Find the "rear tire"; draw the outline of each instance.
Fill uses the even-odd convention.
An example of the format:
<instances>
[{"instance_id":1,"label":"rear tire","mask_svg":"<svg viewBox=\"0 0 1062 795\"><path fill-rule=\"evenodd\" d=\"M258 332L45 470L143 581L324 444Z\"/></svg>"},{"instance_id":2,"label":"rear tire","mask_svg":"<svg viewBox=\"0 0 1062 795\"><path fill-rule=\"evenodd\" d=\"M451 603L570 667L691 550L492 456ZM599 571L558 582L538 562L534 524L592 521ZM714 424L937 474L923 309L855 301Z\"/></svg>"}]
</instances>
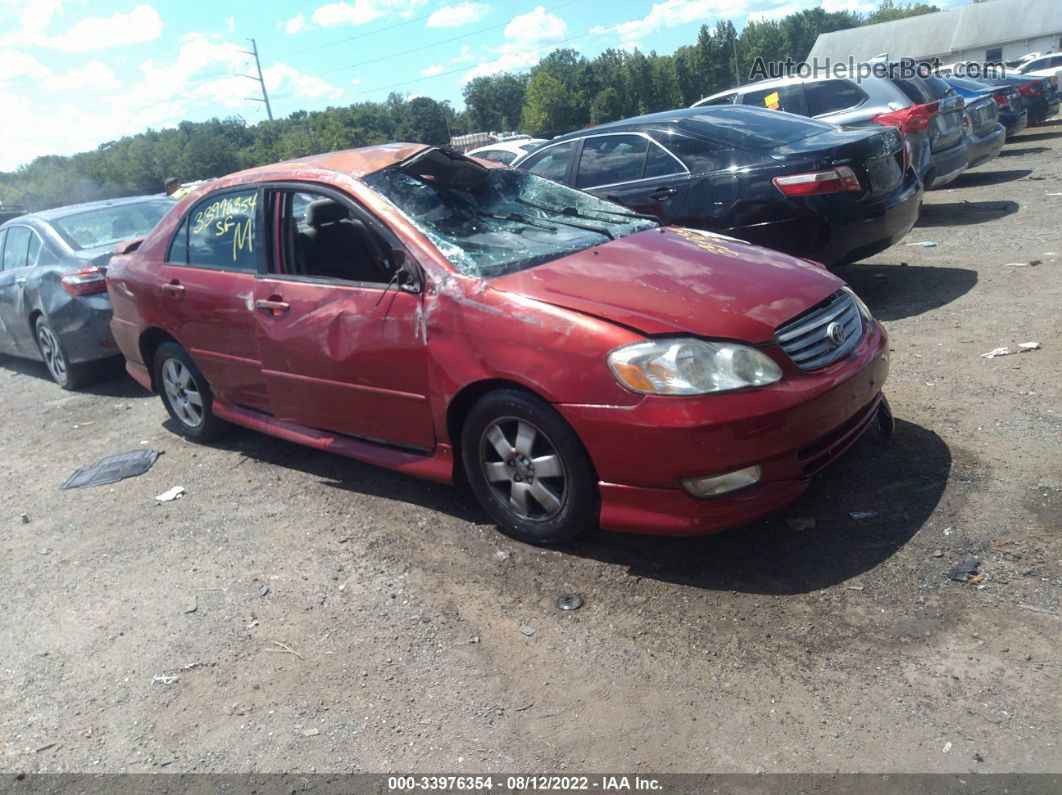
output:
<instances>
[{"instance_id":1,"label":"rear tire","mask_svg":"<svg viewBox=\"0 0 1062 795\"><path fill-rule=\"evenodd\" d=\"M61 388L68 390L75 390L90 383L95 380L96 372L93 362L75 364L70 363L65 350L58 337L50 327L42 315L37 320L35 326L36 341L46 368L53 379Z\"/></svg>"},{"instance_id":2,"label":"rear tire","mask_svg":"<svg viewBox=\"0 0 1062 795\"><path fill-rule=\"evenodd\" d=\"M169 415L177 425L182 435L196 442L207 442L218 438L226 433L232 426L215 416L212 409L213 397L209 384L205 377L184 349L171 341L159 345L153 358L154 383Z\"/></svg>"},{"instance_id":3,"label":"rear tire","mask_svg":"<svg viewBox=\"0 0 1062 795\"><path fill-rule=\"evenodd\" d=\"M554 409L541 399L517 390L504 389L486 394L471 409L464 422L461 438L462 462L470 487L504 533L518 540L538 545L554 545L571 541L596 529L600 498L595 474L589 456L574 431Z\"/></svg>"}]
</instances>

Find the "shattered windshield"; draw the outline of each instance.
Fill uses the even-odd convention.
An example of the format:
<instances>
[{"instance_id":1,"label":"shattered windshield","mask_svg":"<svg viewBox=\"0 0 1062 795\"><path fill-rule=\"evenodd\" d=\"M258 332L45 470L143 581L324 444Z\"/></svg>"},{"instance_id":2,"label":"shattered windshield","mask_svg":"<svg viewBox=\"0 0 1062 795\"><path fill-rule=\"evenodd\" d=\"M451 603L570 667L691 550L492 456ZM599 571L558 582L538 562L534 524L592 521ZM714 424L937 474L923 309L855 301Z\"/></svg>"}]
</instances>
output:
<instances>
[{"instance_id":1,"label":"shattered windshield","mask_svg":"<svg viewBox=\"0 0 1062 795\"><path fill-rule=\"evenodd\" d=\"M526 269L608 241L660 225L654 218L633 213L624 208L529 173L507 168L491 168L480 182L470 187L451 187L409 173L400 166L393 166L367 176L363 181L397 206L461 273L472 276L491 277Z\"/></svg>"}]
</instances>

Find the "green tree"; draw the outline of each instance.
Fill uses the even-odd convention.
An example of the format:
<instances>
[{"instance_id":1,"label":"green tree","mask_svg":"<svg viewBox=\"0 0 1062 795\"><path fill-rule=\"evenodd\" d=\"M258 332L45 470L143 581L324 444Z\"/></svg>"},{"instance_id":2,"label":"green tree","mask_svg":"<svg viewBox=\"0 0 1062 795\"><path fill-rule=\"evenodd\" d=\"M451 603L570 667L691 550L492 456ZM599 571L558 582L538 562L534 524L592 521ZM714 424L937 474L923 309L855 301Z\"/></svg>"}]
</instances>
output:
<instances>
[{"instance_id":1,"label":"green tree","mask_svg":"<svg viewBox=\"0 0 1062 795\"><path fill-rule=\"evenodd\" d=\"M541 137L552 137L570 130L573 113L572 98L566 86L556 77L543 69L534 73L528 84L522 119L522 127L533 135Z\"/></svg>"},{"instance_id":2,"label":"green tree","mask_svg":"<svg viewBox=\"0 0 1062 795\"><path fill-rule=\"evenodd\" d=\"M447 144L450 139L446 116L441 105L434 100L426 97L418 97L406 103L403 120L398 128L397 135L399 139L433 145Z\"/></svg>"},{"instance_id":3,"label":"green tree","mask_svg":"<svg viewBox=\"0 0 1062 795\"><path fill-rule=\"evenodd\" d=\"M591 102L590 111L590 122L595 125L617 120L623 117L623 110L621 98L615 89L611 86L599 92Z\"/></svg>"}]
</instances>

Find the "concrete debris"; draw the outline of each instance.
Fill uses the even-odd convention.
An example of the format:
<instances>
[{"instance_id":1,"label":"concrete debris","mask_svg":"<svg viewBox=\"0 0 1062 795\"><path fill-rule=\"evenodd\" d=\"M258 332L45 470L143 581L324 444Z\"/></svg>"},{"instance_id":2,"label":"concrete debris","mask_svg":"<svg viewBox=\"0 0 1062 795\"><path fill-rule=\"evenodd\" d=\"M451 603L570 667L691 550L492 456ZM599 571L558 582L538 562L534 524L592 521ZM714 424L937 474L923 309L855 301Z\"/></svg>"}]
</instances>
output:
<instances>
[{"instance_id":1,"label":"concrete debris","mask_svg":"<svg viewBox=\"0 0 1062 795\"><path fill-rule=\"evenodd\" d=\"M958 582L970 582L978 579L980 563L979 559L971 559L955 566L947 572L948 579Z\"/></svg>"},{"instance_id":2,"label":"concrete debris","mask_svg":"<svg viewBox=\"0 0 1062 795\"><path fill-rule=\"evenodd\" d=\"M175 486L170 489L156 496L155 499L159 502L167 502L177 500L186 493L184 487L180 486Z\"/></svg>"},{"instance_id":3,"label":"concrete debris","mask_svg":"<svg viewBox=\"0 0 1062 795\"><path fill-rule=\"evenodd\" d=\"M536 631L535 628L528 625L520 625L520 631L524 636L530 637L534 635Z\"/></svg>"}]
</instances>

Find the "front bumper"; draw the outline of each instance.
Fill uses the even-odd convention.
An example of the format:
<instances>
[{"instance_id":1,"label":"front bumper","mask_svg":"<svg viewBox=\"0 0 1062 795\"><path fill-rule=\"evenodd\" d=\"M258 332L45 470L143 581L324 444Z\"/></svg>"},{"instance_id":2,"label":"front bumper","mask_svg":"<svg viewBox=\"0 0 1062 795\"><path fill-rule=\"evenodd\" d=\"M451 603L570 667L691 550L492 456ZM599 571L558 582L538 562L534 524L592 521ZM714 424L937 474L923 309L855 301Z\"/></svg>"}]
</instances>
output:
<instances>
[{"instance_id":1,"label":"front bumper","mask_svg":"<svg viewBox=\"0 0 1062 795\"><path fill-rule=\"evenodd\" d=\"M781 382L764 389L695 398L647 397L633 407L593 406L562 404L557 406L584 443L598 472L601 501L600 523L604 529L648 534L697 535L712 533L749 522L790 502L806 490L810 478L851 446L877 420L891 416L881 390L888 373L887 340L878 323L847 359L813 374L787 375ZM727 472L759 464L763 469L760 483L714 499L696 499L680 486L681 479Z\"/></svg>"},{"instance_id":2,"label":"front bumper","mask_svg":"<svg viewBox=\"0 0 1062 795\"><path fill-rule=\"evenodd\" d=\"M997 124L995 128L986 134L979 137L971 133L966 138L966 147L969 169L982 164L996 157L999 153L1005 141L1006 131L1002 124Z\"/></svg>"}]
</instances>

